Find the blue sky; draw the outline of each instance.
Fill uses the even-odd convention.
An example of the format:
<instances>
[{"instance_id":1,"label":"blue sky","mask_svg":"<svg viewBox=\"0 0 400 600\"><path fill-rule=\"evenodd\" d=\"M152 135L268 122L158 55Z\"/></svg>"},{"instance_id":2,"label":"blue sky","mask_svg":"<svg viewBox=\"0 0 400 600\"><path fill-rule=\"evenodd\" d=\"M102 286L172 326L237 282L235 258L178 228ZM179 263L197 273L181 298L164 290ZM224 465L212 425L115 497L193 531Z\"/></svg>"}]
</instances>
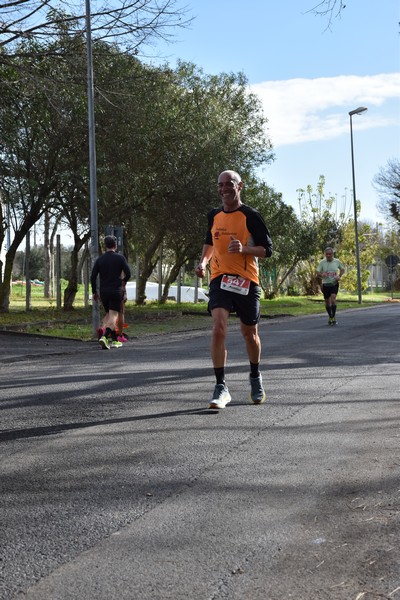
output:
<instances>
[{"instance_id":1,"label":"blue sky","mask_svg":"<svg viewBox=\"0 0 400 600\"><path fill-rule=\"evenodd\" d=\"M193 62L208 74L227 72L243 72L248 78L250 89L261 98L276 157L275 163L264 167L259 176L282 194L284 201L299 209L297 188L305 188L310 184L315 190L320 174L326 178L326 194L337 198L337 211L353 215L349 111L362 106L368 107L368 112L353 116L353 133L357 198L362 202L361 219L374 223L384 221L377 209L378 196L371 180L390 158L400 157L400 76L399 69L400 13L398 0L349 0L340 18L333 19L329 28L328 18L308 12L321 0L193 0L180 3L194 19L189 29L177 29L173 42L156 44L146 49L148 61L175 64L178 59Z\"/></svg>"}]
</instances>

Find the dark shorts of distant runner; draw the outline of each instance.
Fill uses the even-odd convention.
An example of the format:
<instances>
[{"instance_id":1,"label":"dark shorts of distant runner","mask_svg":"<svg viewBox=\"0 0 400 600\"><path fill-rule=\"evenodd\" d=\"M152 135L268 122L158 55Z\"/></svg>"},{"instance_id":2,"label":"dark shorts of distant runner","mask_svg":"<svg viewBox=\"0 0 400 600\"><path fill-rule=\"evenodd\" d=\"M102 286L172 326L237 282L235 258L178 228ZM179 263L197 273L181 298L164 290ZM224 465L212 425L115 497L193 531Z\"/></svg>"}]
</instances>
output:
<instances>
[{"instance_id":1,"label":"dark shorts of distant runner","mask_svg":"<svg viewBox=\"0 0 400 600\"><path fill-rule=\"evenodd\" d=\"M248 295L242 295L229 291L220 288L222 276L218 276L210 282L209 291L208 311L210 312L216 308L223 308L230 312L236 312L242 323L251 326L256 325L260 319L260 306L261 288L253 282L250 282L250 287Z\"/></svg>"},{"instance_id":2,"label":"dark shorts of distant runner","mask_svg":"<svg viewBox=\"0 0 400 600\"><path fill-rule=\"evenodd\" d=\"M101 290L100 295L101 301L105 312L109 312L111 310L115 311L119 313L121 310L123 303L123 294L122 289L118 290Z\"/></svg>"},{"instance_id":3,"label":"dark shorts of distant runner","mask_svg":"<svg viewBox=\"0 0 400 600\"><path fill-rule=\"evenodd\" d=\"M324 298L325 299L329 299L332 294L338 295L339 285L338 281L337 283L333 285L329 285L323 284L322 287L322 291Z\"/></svg>"}]
</instances>

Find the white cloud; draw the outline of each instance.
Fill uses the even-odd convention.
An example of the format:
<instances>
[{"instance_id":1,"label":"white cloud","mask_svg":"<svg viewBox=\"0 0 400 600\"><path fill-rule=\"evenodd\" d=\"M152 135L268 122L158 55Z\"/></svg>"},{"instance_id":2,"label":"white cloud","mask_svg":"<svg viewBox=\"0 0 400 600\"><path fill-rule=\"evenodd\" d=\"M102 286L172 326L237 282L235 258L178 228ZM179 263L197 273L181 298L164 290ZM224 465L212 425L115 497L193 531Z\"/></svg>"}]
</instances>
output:
<instances>
[{"instance_id":1,"label":"white cloud","mask_svg":"<svg viewBox=\"0 0 400 600\"><path fill-rule=\"evenodd\" d=\"M360 129L366 129L389 126L399 127L400 73L390 73L369 76L341 76L329 78L303 79L295 79L279 81L266 81L250 86L250 90L258 96L262 102L265 114L269 121L268 128L272 142L275 147L313 141L333 139L348 132L349 121L348 112L359 106L369 107L369 113L360 117L355 125ZM397 111L390 106L389 101L397 99Z\"/></svg>"}]
</instances>

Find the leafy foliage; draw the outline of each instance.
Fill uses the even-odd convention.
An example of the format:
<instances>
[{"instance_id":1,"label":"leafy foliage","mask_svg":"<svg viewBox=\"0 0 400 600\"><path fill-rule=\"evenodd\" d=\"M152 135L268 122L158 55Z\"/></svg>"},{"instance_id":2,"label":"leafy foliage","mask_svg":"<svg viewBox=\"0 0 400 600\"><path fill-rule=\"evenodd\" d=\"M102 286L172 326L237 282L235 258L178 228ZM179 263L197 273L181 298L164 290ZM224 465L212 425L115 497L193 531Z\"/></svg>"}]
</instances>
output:
<instances>
[{"instance_id":1,"label":"leafy foliage","mask_svg":"<svg viewBox=\"0 0 400 600\"><path fill-rule=\"evenodd\" d=\"M374 178L374 184L380 196L380 209L383 214L390 219L398 223L398 228L400 231L400 159L394 158L388 161L386 167L382 167L378 173Z\"/></svg>"},{"instance_id":2,"label":"leafy foliage","mask_svg":"<svg viewBox=\"0 0 400 600\"><path fill-rule=\"evenodd\" d=\"M103 232L106 224L123 225L125 232L125 249L142 259L141 281L143 286L154 268L162 244L174 253L174 270L200 252L204 233L205 214L215 203L214 179L227 165L250 177L255 168L272 159L271 145L265 133L266 121L257 98L248 92L247 81L242 74L207 76L193 65L182 63L173 71L167 67L154 68L143 65L136 58L102 42L96 42L94 49L97 165L99 230ZM57 39L52 43L22 42L17 54L0 67L4 90L0 107L1 158L0 169L3 205L11 209L14 242L7 255L5 282L0 291L0 305L6 310L13 259L16 250L26 233L45 212L60 216L72 231L74 244L71 254L70 285L64 298L66 308L71 307L77 288L78 254L90 234L85 45L79 33L74 36L60 28ZM29 78L21 78L21 72L33 73ZM44 89L42 82L46 79L49 83ZM4 225L0 232L4 240Z\"/></svg>"},{"instance_id":3,"label":"leafy foliage","mask_svg":"<svg viewBox=\"0 0 400 600\"><path fill-rule=\"evenodd\" d=\"M305 238L305 250L303 258L299 264L296 274L299 287L307 294L312 295L319 293L319 281L316 273L318 264L326 247L338 248L342 238L345 221L345 216L341 213L337 218L333 212L335 198L325 196L325 177L320 175L315 191L310 184L306 189L298 189L302 227Z\"/></svg>"},{"instance_id":4,"label":"leafy foliage","mask_svg":"<svg viewBox=\"0 0 400 600\"><path fill-rule=\"evenodd\" d=\"M346 266L346 272L342 279L344 288L350 292L356 292L358 288L357 279L357 270L355 244L355 232L354 221L350 220L344 227L343 232L343 238L340 247L340 259ZM360 258L361 286L362 290L366 290L368 285L368 280L370 273L367 267L374 262L376 255L378 246L376 241L374 232L372 232L371 227L367 224L358 223L359 253Z\"/></svg>"}]
</instances>

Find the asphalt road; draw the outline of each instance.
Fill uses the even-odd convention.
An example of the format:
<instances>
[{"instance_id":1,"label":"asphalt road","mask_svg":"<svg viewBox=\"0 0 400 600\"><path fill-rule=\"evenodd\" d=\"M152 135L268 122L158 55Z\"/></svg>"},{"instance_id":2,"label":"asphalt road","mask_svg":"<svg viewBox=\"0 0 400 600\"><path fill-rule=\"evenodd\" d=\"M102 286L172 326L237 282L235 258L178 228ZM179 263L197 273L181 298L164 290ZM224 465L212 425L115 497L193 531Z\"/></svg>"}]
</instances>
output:
<instances>
[{"instance_id":1,"label":"asphalt road","mask_svg":"<svg viewBox=\"0 0 400 600\"><path fill-rule=\"evenodd\" d=\"M248 403L248 366L236 319L230 323L227 381L234 401L222 412L206 408L214 386L209 354L209 332L156 336L141 342L132 340L119 350L101 351L96 344L0 334L0 449L1 453L0 600L167 600L351 600L400 599L400 418L400 304L390 304L375 308L339 312L337 327L328 327L325 315L264 321L259 325L263 344L263 376L269 402L259 407Z\"/></svg>"}]
</instances>

